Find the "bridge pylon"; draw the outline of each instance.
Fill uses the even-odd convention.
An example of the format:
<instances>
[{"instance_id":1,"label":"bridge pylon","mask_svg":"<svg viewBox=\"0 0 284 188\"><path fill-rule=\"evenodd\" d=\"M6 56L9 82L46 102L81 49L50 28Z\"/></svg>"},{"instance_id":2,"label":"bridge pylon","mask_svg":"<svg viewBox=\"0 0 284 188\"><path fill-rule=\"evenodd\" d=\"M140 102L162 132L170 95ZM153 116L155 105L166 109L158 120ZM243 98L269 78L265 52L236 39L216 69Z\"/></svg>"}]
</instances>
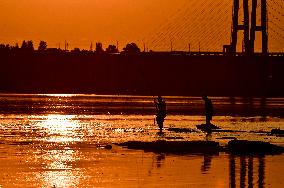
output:
<instances>
[{"instance_id":1,"label":"bridge pylon","mask_svg":"<svg viewBox=\"0 0 284 188\"><path fill-rule=\"evenodd\" d=\"M250 40L250 53L254 53L255 49L254 50L255 39L255 35L256 31L260 31L262 34L262 52L263 54L267 54L268 52L268 44L267 25L267 7L266 0L261 0L261 25L259 26L256 25L256 17L257 1L259 0L252 0L252 4L251 21Z\"/></svg>"},{"instance_id":2,"label":"bridge pylon","mask_svg":"<svg viewBox=\"0 0 284 188\"><path fill-rule=\"evenodd\" d=\"M267 23L267 6L266 1L268 0L261 0L261 25L259 26L256 25L257 0L252 0L251 20L250 21L249 14L249 0L243 0L243 24L239 24L240 0L233 0L233 8L232 25L231 40L231 44L229 45L224 45L223 47L223 51L235 54L236 53L238 38L238 31L243 31L244 53L249 54L253 54L255 50L255 35L256 31L258 31L262 32L262 53L264 54L268 53L268 46Z\"/></svg>"},{"instance_id":3,"label":"bridge pylon","mask_svg":"<svg viewBox=\"0 0 284 188\"><path fill-rule=\"evenodd\" d=\"M240 0L234 0L233 16L232 21L233 22L231 38L231 52L236 53L237 43L238 38L237 35L238 31L244 31L244 37L243 35L244 43L244 52L247 53L249 52L249 46L250 42L249 37L249 11L248 0L243 0L243 11L244 17L243 24L239 24L239 18L238 20L239 14L239 8Z\"/></svg>"}]
</instances>

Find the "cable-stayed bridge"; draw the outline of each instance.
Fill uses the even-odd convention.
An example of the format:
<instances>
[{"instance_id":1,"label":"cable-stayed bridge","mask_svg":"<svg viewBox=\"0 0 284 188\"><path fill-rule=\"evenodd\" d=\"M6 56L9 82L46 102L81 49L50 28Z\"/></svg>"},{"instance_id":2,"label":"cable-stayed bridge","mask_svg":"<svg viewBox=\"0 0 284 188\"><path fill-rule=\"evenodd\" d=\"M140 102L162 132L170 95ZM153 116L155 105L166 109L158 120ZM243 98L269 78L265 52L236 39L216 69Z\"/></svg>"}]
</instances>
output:
<instances>
[{"instance_id":1,"label":"cable-stayed bridge","mask_svg":"<svg viewBox=\"0 0 284 188\"><path fill-rule=\"evenodd\" d=\"M248 40L255 33L251 31L254 26L253 25L257 26L254 39L254 52L262 52L262 44L263 38L258 31L260 29L259 25L265 20L265 29L267 37L267 52L284 52L284 0L220 0L210 1L190 0L192 1L187 1L177 10L170 15L163 23L159 25L152 31L148 35L144 37L143 42L148 50L159 51L193 51L198 52L198 51L221 52L223 49L223 45L227 44L236 43L236 52L244 52L245 50L246 39L241 32L236 32L237 34L238 42L234 41L234 25L237 19L238 25L243 25L248 29L246 29ZM253 14L255 15L255 19L253 21ZM245 8L247 3L247 11ZM236 14L236 10L238 10L238 14ZM262 11L264 7L266 10Z\"/></svg>"}]
</instances>

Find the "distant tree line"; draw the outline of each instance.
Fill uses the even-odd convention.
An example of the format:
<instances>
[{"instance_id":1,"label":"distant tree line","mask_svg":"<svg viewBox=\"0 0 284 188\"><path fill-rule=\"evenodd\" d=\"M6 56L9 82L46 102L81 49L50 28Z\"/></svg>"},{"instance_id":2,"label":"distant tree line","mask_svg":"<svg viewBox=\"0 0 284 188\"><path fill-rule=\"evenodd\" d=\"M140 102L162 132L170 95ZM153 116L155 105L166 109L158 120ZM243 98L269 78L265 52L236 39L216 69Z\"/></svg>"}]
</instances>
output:
<instances>
[{"instance_id":1,"label":"distant tree line","mask_svg":"<svg viewBox=\"0 0 284 188\"><path fill-rule=\"evenodd\" d=\"M9 50L18 51L31 52L36 51L34 47L33 41L29 40L28 42L24 40L20 47L17 42L14 46L10 46L9 44L0 44L0 51L11 51ZM84 50L86 49L81 50L80 48L75 48L69 52L74 53L119 53L119 51L116 45L110 45L105 49L103 49L103 47L102 43L98 42L96 45L94 52L92 49L92 46L90 50ZM42 52L55 51L59 52L64 51L69 51L58 48L48 48L47 42L41 40L38 46L37 51ZM136 43L128 43L123 49L122 53L137 53L141 52L140 48L138 47Z\"/></svg>"}]
</instances>

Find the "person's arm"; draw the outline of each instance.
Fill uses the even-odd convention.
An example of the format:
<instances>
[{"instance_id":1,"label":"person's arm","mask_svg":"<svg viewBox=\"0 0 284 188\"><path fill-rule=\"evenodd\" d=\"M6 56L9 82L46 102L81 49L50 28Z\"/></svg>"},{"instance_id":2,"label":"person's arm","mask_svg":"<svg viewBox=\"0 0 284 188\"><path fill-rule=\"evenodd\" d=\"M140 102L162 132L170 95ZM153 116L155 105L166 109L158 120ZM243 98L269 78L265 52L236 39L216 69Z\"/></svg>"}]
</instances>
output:
<instances>
[{"instance_id":1,"label":"person's arm","mask_svg":"<svg viewBox=\"0 0 284 188\"><path fill-rule=\"evenodd\" d=\"M154 98L154 102L156 109L157 111L158 109L158 103L156 98Z\"/></svg>"},{"instance_id":2,"label":"person's arm","mask_svg":"<svg viewBox=\"0 0 284 188\"><path fill-rule=\"evenodd\" d=\"M156 98L154 98L154 104L157 105L158 103Z\"/></svg>"}]
</instances>

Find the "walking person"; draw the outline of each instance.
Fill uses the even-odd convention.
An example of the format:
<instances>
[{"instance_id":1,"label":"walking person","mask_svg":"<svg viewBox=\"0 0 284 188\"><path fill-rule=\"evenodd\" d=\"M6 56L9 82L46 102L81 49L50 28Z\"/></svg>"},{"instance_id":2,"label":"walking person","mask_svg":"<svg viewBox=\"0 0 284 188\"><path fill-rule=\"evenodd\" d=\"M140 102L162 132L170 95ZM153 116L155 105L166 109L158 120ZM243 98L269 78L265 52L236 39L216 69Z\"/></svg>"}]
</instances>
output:
<instances>
[{"instance_id":1,"label":"walking person","mask_svg":"<svg viewBox=\"0 0 284 188\"><path fill-rule=\"evenodd\" d=\"M156 121L159 127L161 133L163 128L163 123L166 116L166 104L164 100L163 100L161 96L157 96L159 97L156 99L154 99L154 101L156 108L157 113L156 114Z\"/></svg>"},{"instance_id":2,"label":"walking person","mask_svg":"<svg viewBox=\"0 0 284 188\"><path fill-rule=\"evenodd\" d=\"M211 121L213 116L213 111L214 113L212 101L209 99L207 95L205 95L201 98L204 100L205 104L205 111L206 121L206 125L211 125Z\"/></svg>"}]
</instances>

